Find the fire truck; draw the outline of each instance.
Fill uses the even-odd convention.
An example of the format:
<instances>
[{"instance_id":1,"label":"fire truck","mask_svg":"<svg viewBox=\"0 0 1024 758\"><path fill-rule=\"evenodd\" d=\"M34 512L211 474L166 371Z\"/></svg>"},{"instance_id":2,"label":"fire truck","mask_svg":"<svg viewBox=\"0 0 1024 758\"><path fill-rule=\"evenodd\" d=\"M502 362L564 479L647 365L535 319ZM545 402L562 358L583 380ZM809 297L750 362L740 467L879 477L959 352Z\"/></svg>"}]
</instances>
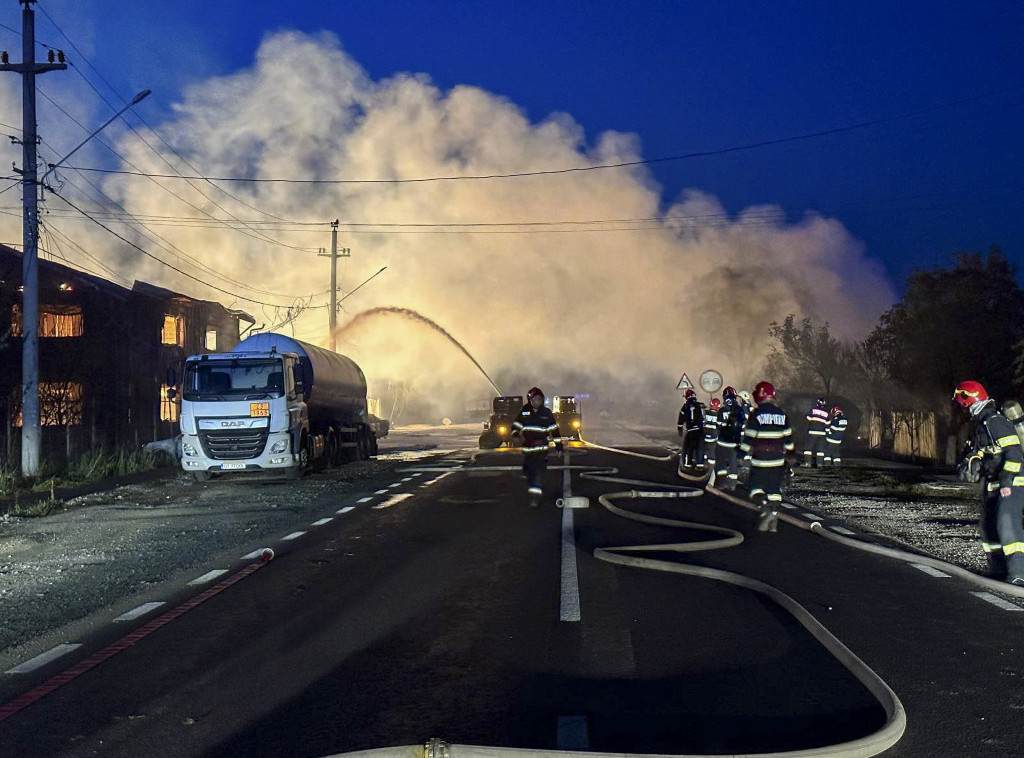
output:
<instances>
[{"instance_id":1,"label":"fire truck","mask_svg":"<svg viewBox=\"0 0 1024 758\"><path fill-rule=\"evenodd\" d=\"M498 396L492 400L492 412L483 425L484 430L480 436L478 445L482 449L493 449L506 445L511 446L512 425L524 405L524 396Z\"/></svg>"},{"instance_id":2,"label":"fire truck","mask_svg":"<svg viewBox=\"0 0 1024 758\"><path fill-rule=\"evenodd\" d=\"M582 417L579 399L574 395L557 395L552 398L552 411L558 425L560 436L568 439L581 440Z\"/></svg>"}]
</instances>

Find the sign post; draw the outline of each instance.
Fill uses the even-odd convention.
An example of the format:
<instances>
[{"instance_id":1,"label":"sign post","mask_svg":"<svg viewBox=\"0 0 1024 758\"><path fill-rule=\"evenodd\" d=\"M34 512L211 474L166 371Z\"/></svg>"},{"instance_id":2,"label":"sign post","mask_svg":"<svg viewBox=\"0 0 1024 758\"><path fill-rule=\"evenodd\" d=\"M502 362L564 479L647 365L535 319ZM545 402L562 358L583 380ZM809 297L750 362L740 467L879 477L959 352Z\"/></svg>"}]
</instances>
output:
<instances>
[{"instance_id":1,"label":"sign post","mask_svg":"<svg viewBox=\"0 0 1024 758\"><path fill-rule=\"evenodd\" d=\"M709 394L709 402L714 393L722 388L724 381L722 376L717 370L711 369L703 371L699 378L699 382L702 389Z\"/></svg>"}]
</instances>

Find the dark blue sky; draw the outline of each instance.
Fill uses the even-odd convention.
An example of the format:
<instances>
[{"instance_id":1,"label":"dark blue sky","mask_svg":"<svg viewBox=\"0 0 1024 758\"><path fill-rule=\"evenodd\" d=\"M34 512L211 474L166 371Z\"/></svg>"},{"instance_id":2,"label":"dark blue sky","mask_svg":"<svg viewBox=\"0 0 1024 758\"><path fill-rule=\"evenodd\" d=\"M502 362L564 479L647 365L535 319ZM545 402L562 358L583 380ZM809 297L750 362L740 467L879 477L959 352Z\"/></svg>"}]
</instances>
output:
<instances>
[{"instance_id":1,"label":"dark blue sky","mask_svg":"<svg viewBox=\"0 0 1024 758\"><path fill-rule=\"evenodd\" d=\"M922 115L823 138L727 154L651 165L667 204L688 186L717 195L731 213L753 204L778 203L792 219L811 209L836 217L885 264L899 287L912 267L947 263L954 249L980 250L999 243L1014 262L1024 264L1023 183L1024 154L1024 3L1014 0L973 3L927 0L847 3L769 2L443 2L388 2L384 0L316 0L304 3L188 0L161 3L121 0L43 0L40 4L124 97L148 86L155 94L144 106L151 121L179 98L183 84L248 66L263 35L284 28L335 32L344 47L376 79L405 71L426 73L442 89L469 83L507 97L536 121L561 110L580 122L590 140L608 128L638 134L645 159L729 147L886 118L1013 87L1017 89ZM21 27L16 0L0 0L0 24ZM37 35L43 42L66 46L41 12ZM14 35L0 29L3 47L18 50Z\"/></svg>"}]
</instances>

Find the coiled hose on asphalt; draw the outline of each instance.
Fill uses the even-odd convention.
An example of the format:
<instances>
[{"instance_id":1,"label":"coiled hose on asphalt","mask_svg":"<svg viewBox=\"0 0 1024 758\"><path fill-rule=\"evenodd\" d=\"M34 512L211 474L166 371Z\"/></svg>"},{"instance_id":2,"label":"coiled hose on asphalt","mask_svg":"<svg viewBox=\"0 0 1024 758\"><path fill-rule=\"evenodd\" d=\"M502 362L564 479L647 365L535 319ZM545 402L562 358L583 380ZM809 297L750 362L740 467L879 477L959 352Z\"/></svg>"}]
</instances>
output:
<instances>
[{"instance_id":1,"label":"coiled hose on asphalt","mask_svg":"<svg viewBox=\"0 0 1024 758\"><path fill-rule=\"evenodd\" d=\"M750 758L855 758L875 756L896 744L906 729L906 713L896 693L872 670L799 603L775 587L736 573L706 567L642 557L634 554L646 552L666 552L689 553L735 547L744 541L743 533L729 528L637 513L615 505L616 500L650 498L694 498L705 494L701 488L657 483L616 477L617 469L610 467L573 466L568 468L581 470L580 477L598 481L658 488L620 491L598 496L598 502L614 515L642 523L701 531L714 535L713 539L701 541L595 548L594 555L596 559L614 564L714 580L745 588L770 599L786 611L855 677L876 699L886 713L886 722L878 731L864 737L834 745L794 751L749 754ZM586 756L601 758L627 758L628 754L522 749L453 745L434 740L423 746L408 746L348 753L343 755L379 758L497 758L529 755L544 758L565 758L569 756ZM675 459L675 452L665 456L652 456L584 442L587 447L649 460L666 462ZM756 506L722 494L725 499L757 510ZM689 753L659 758L704 758ZM487 467L487 469L514 470L516 466ZM795 520L780 514L780 518L791 524ZM720 493L709 486L713 494Z\"/></svg>"}]
</instances>

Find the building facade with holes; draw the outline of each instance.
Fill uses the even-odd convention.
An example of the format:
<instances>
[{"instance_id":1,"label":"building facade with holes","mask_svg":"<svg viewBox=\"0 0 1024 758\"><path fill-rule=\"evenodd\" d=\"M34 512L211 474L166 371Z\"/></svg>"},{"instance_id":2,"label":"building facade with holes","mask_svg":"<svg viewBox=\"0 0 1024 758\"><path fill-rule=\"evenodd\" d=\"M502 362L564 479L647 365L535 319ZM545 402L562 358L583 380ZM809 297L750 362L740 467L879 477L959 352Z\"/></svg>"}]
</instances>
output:
<instances>
[{"instance_id":1,"label":"building facade with holes","mask_svg":"<svg viewBox=\"0 0 1024 758\"><path fill-rule=\"evenodd\" d=\"M133 446L176 435L180 398L169 399L166 385L167 369L174 368L179 380L186 355L230 350L239 340L240 331L253 324L252 316L211 301L197 299L138 281L129 289L58 263L39 259L39 378L44 457L62 461L87 449ZM0 244L0 418L6 423L0 453L15 463L20 452L22 319L21 304L21 252Z\"/></svg>"}]
</instances>

